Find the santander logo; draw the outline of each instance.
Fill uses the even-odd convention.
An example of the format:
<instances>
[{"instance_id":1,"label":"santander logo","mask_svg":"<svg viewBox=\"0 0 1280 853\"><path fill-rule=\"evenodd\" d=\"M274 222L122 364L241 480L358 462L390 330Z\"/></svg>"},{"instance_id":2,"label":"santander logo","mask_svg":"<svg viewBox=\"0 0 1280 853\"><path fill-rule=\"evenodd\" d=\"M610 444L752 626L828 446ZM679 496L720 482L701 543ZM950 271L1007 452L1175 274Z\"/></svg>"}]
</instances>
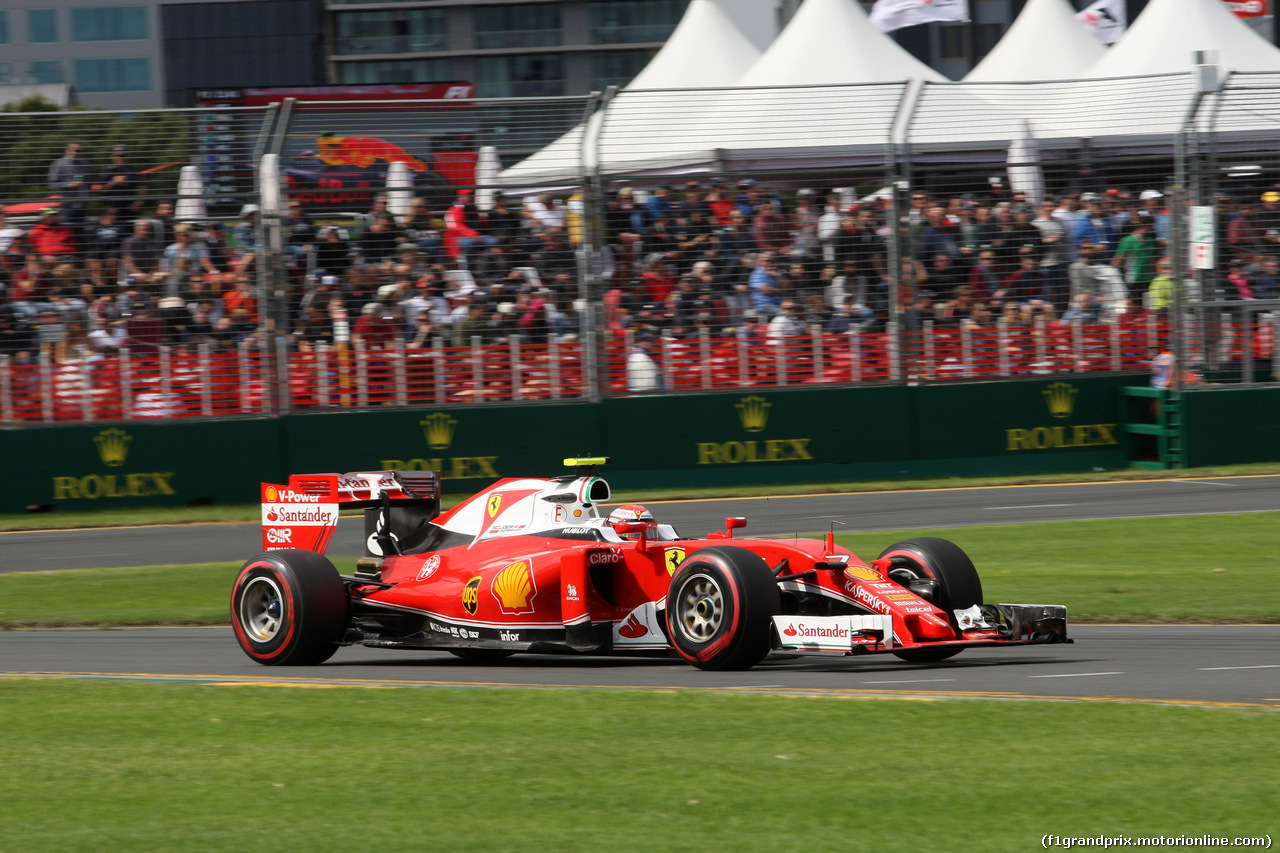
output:
<instances>
[{"instance_id":1,"label":"santander logo","mask_svg":"<svg viewBox=\"0 0 1280 853\"><path fill-rule=\"evenodd\" d=\"M636 614L632 613L618 630L623 637L634 639L645 636L648 632L647 626L637 618Z\"/></svg>"},{"instance_id":2,"label":"santander logo","mask_svg":"<svg viewBox=\"0 0 1280 853\"><path fill-rule=\"evenodd\" d=\"M278 521L278 514L273 510L267 512L267 520L273 522Z\"/></svg>"},{"instance_id":3,"label":"santander logo","mask_svg":"<svg viewBox=\"0 0 1280 853\"><path fill-rule=\"evenodd\" d=\"M793 637L797 635L796 627L792 624L787 627L783 632L785 636Z\"/></svg>"}]
</instances>

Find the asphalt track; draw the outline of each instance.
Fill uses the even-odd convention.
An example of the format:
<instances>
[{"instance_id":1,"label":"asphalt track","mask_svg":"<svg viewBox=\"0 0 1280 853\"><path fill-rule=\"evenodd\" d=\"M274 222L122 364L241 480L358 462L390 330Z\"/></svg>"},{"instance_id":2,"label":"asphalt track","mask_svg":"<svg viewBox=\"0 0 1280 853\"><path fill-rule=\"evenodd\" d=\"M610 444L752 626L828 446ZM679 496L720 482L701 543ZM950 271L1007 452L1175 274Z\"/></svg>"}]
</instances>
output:
<instances>
[{"instance_id":1,"label":"asphalt track","mask_svg":"<svg viewBox=\"0 0 1280 853\"><path fill-rule=\"evenodd\" d=\"M484 667L465 663L444 653L344 647L326 664L315 667L263 667L244 657L227 628L7 632L0 646L0 678L65 677L304 686L493 688L497 687L638 690L692 690L799 695L1127 701L1220 706L1280 707L1280 626L1084 626L1073 629L1075 644L994 649L969 649L949 661L926 665L906 663L886 654L859 658L772 656L752 670L741 672L701 672L676 659L557 656L516 656Z\"/></svg>"},{"instance_id":2,"label":"asphalt track","mask_svg":"<svg viewBox=\"0 0 1280 853\"><path fill-rule=\"evenodd\" d=\"M838 531L916 529L992 524L1280 510L1280 475L1258 476L899 491L783 497L647 502L659 520L673 524L685 536L698 537L722 527L727 515L748 517L748 535L777 535L824 532L836 521ZM242 561L261 550L261 527L255 524L208 524L146 527L0 533L0 572L102 567ZM328 553L353 558L363 553L361 521L344 518Z\"/></svg>"},{"instance_id":3,"label":"asphalt track","mask_svg":"<svg viewBox=\"0 0 1280 853\"><path fill-rule=\"evenodd\" d=\"M74 677L310 686L415 686L702 690L837 696L885 696L1162 702L1208 705L1280 707L1280 626L1072 626L1073 645L968 650L952 660L932 665L908 664L890 656L851 658L773 656L748 672L704 673L674 659L518 656L485 667L465 663L446 654L345 648L323 667L265 669L240 653L228 628L7 632L0 646L0 678ZM1263 476L1064 485L867 493L860 494L650 503L658 516L691 536L720 527L726 514L747 516L752 534L816 532L839 520L846 530L917 529L1000 523L1280 510L1280 476ZM241 560L259 550L257 525L199 525L152 528L0 534L0 571ZM342 524L332 553L355 554L361 550L359 522Z\"/></svg>"}]
</instances>

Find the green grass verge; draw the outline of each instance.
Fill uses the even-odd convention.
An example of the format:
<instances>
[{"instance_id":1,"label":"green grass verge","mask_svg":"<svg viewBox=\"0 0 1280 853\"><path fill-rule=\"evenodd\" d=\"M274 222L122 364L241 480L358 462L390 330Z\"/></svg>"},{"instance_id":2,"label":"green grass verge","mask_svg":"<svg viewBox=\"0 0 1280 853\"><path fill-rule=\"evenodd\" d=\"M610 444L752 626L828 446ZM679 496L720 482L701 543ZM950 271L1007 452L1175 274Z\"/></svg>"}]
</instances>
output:
<instances>
[{"instance_id":1,"label":"green grass verge","mask_svg":"<svg viewBox=\"0 0 1280 853\"><path fill-rule=\"evenodd\" d=\"M1099 473L1045 474L980 478L944 478L924 480L808 483L788 485L693 488L616 492L614 503L769 495L793 495L879 491L1089 482L1123 480L1144 480L1280 474L1280 463L1253 464L1167 471L1122 470ZM244 522L259 521L261 512L259 504L244 505L150 508L16 514L0 514L0 531L199 523ZM468 494L446 494L443 500L445 508L467 499Z\"/></svg>"},{"instance_id":2,"label":"green grass verge","mask_svg":"<svg viewBox=\"0 0 1280 853\"><path fill-rule=\"evenodd\" d=\"M841 534L836 539L864 559L873 559L893 542L923 534L951 539L969 553L980 571L986 602L1065 603L1073 621L1171 622L1280 622L1280 512L1233 515L1067 522ZM239 564L213 563L201 565L98 569L0 574L0 628L177 624L221 624L228 620L230 589ZM354 559L337 563L341 572L353 569Z\"/></svg>"},{"instance_id":3,"label":"green grass verge","mask_svg":"<svg viewBox=\"0 0 1280 853\"><path fill-rule=\"evenodd\" d=\"M1274 756L1280 752L1280 726L1272 709L1224 709L1038 702L858 700L701 694L411 688L382 690L0 681L0 723L10 735L0 741L0 848L17 851L304 850L598 851L603 849L690 850L1038 850L1042 836L1258 836L1277 831Z\"/></svg>"}]
</instances>

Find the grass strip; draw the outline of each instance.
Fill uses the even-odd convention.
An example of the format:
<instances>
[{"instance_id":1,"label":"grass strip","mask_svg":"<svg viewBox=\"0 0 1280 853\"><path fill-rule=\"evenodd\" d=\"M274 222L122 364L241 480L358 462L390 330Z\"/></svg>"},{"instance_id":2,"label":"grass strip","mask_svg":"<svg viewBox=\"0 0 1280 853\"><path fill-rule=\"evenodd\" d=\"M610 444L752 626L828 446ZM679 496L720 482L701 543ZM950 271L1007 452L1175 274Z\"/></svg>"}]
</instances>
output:
<instances>
[{"instance_id":1,"label":"grass strip","mask_svg":"<svg viewBox=\"0 0 1280 853\"><path fill-rule=\"evenodd\" d=\"M615 482L614 503L685 499L707 499L767 495L796 495L1042 484L1255 476L1280 474L1280 463L1256 463L1252 464L1166 471L1128 469L1104 472L1090 472L973 478L939 478L922 480L846 481L783 485L631 490L624 489L625 481ZM241 505L185 506L14 514L0 514L0 532L7 531L199 523L239 523L260 521L260 504ZM471 494L458 493L443 495L443 504L447 509L466 499Z\"/></svg>"},{"instance_id":2,"label":"grass strip","mask_svg":"<svg viewBox=\"0 0 1280 853\"><path fill-rule=\"evenodd\" d=\"M980 573L986 602L1066 603L1072 621L1169 622L1280 622L1280 512L1250 514L1114 520L1052 522L929 530L923 533L953 540L971 556ZM228 621L231 586L240 563L211 563L199 565L96 569L0 574L0 628L185 624L221 624ZM865 559L873 559L894 542L922 535L920 530L838 534L837 541ZM351 572L355 560L335 560L340 571Z\"/></svg>"},{"instance_id":3,"label":"grass strip","mask_svg":"<svg viewBox=\"0 0 1280 853\"><path fill-rule=\"evenodd\" d=\"M641 848L651 850L809 850L1036 849L1044 836L1275 835L1280 801L1273 764L1280 747L1280 726L1272 709L1216 709L1038 702L928 701L566 691L243 687L32 681L0 681L0 723L14 735L0 741L0 848L27 851L174 850L342 850L567 851Z\"/></svg>"}]
</instances>

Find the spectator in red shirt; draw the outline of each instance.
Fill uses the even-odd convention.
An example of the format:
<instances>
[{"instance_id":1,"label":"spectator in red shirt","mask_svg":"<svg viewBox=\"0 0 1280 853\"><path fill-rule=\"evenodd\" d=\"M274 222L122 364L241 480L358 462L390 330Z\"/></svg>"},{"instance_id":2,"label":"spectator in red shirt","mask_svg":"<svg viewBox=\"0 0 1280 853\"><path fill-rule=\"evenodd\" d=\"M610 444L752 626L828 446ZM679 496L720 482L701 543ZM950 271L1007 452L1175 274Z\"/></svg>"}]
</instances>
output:
<instances>
[{"instance_id":1,"label":"spectator in red shirt","mask_svg":"<svg viewBox=\"0 0 1280 853\"><path fill-rule=\"evenodd\" d=\"M42 212L42 217L39 223L31 229L28 235L29 244L33 252L39 255L49 255L59 258L69 258L75 256L77 249L77 242L74 230L63 223L57 210L53 208L45 208Z\"/></svg>"},{"instance_id":2,"label":"spectator in red shirt","mask_svg":"<svg viewBox=\"0 0 1280 853\"><path fill-rule=\"evenodd\" d=\"M786 219L776 213L774 201L763 201L753 221L752 228L757 248L762 251L783 252L791 245L791 234Z\"/></svg>"}]
</instances>

